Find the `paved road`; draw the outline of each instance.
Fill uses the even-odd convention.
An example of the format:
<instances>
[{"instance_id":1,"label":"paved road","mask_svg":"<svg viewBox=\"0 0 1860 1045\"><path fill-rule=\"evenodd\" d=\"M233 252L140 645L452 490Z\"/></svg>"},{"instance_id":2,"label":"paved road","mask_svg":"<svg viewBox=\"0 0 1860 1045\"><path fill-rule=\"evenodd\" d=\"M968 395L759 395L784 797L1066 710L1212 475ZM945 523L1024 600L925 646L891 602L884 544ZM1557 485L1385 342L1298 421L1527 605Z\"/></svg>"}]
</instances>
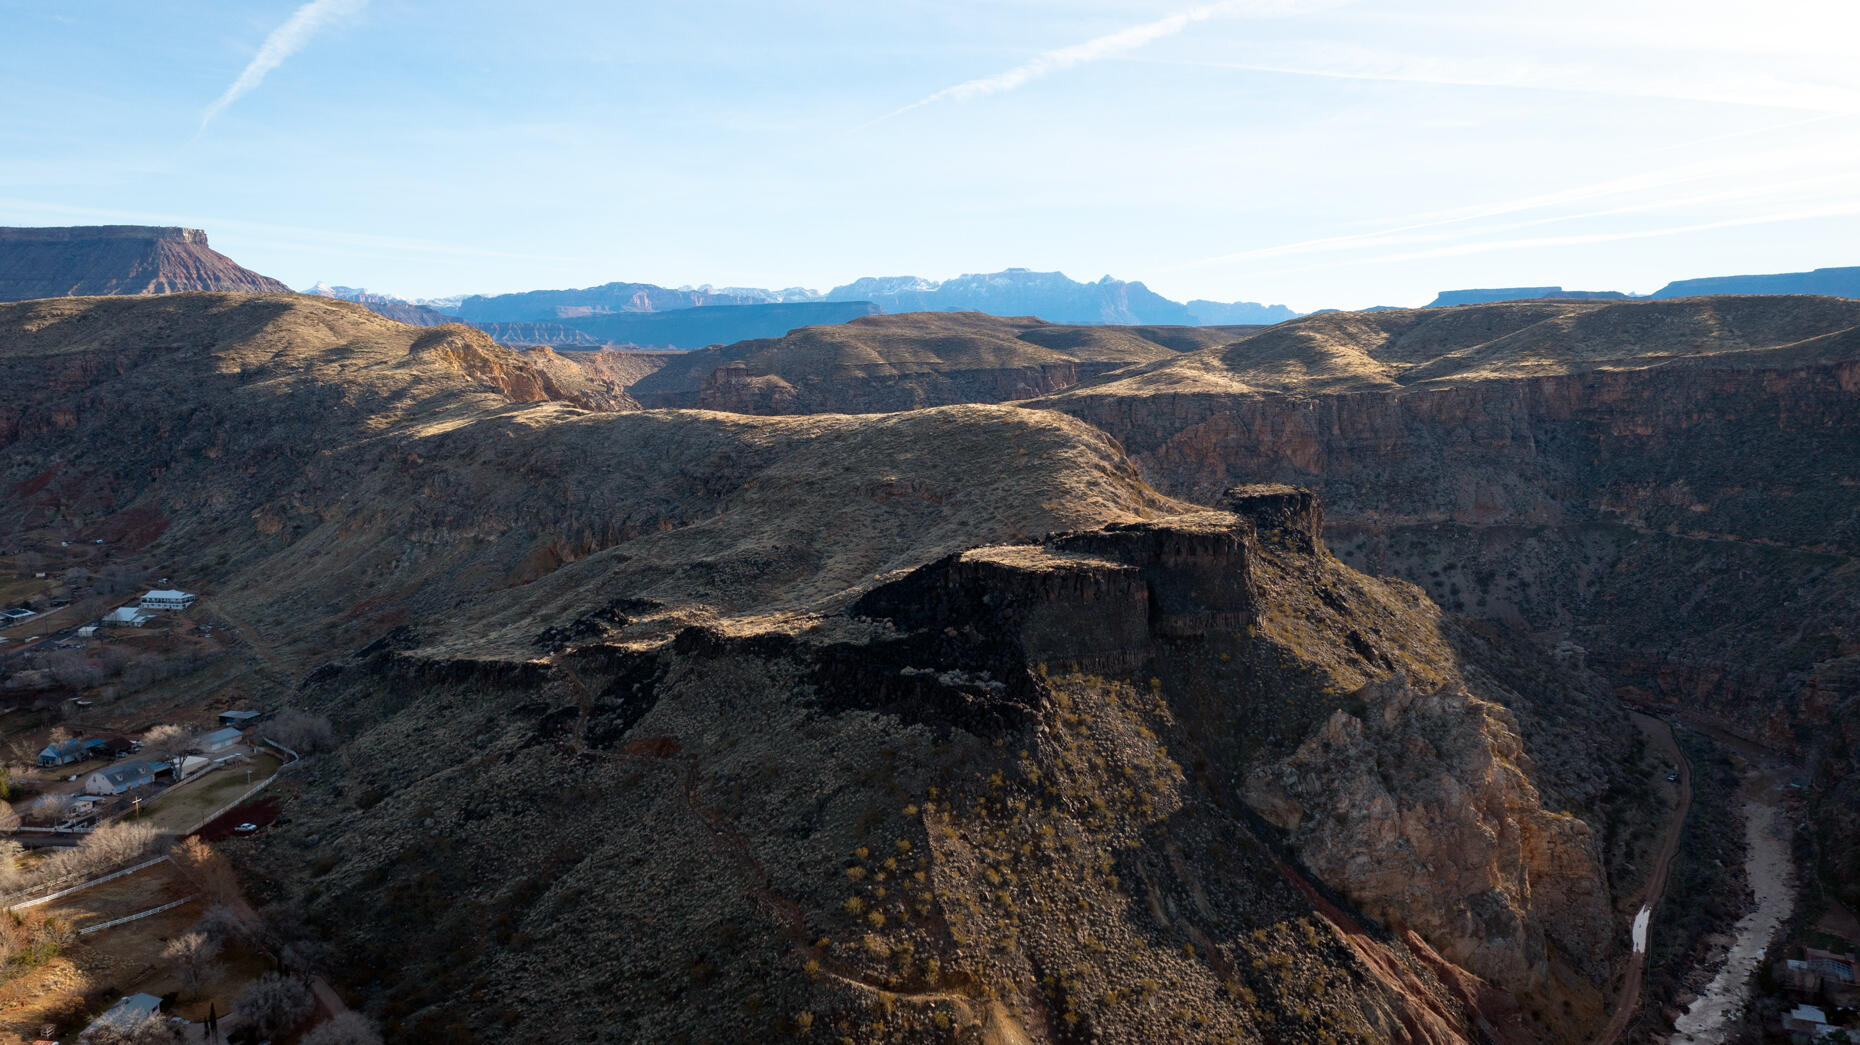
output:
<instances>
[{"instance_id":1,"label":"paved road","mask_svg":"<svg viewBox=\"0 0 1860 1045\"><path fill-rule=\"evenodd\" d=\"M1630 713L1636 724L1678 767L1678 802L1666 827L1640 907L1633 924L1633 951L1613 1016L1596 1040L1598 1045L1616 1045L1638 1012L1650 929L1651 913L1658 905L1663 894L1692 798L1689 762L1675 740L1670 725L1662 720L1636 711Z\"/></svg>"}]
</instances>

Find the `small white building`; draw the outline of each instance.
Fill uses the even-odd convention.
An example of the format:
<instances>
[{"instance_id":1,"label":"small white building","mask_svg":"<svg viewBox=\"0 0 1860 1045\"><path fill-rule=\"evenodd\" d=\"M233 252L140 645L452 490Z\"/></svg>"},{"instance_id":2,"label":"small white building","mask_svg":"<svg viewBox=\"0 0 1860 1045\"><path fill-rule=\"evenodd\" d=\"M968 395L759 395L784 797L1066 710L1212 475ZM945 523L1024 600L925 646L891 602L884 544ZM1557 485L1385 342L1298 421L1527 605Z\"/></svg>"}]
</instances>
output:
<instances>
[{"instance_id":1,"label":"small white building","mask_svg":"<svg viewBox=\"0 0 1860 1045\"><path fill-rule=\"evenodd\" d=\"M111 611L101 619L101 625L108 627L142 627L155 616L153 612L134 606L125 606Z\"/></svg>"},{"instance_id":2,"label":"small white building","mask_svg":"<svg viewBox=\"0 0 1860 1045\"><path fill-rule=\"evenodd\" d=\"M194 594L176 590L163 589L147 591L140 599L140 607L145 610L164 611L184 610L193 604L196 599Z\"/></svg>"},{"instance_id":3,"label":"small white building","mask_svg":"<svg viewBox=\"0 0 1860 1045\"><path fill-rule=\"evenodd\" d=\"M124 997L90 1024L80 1035L79 1040L87 1043L101 1038L107 1033L126 1039L137 1031L146 1021L159 1016L161 1001L159 997L144 993L139 993Z\"/></svg>"},{"instance_id":4,"label":"small white building","mask_svg":"<svg viewBox=\"0 0 1860 1045\"><path fill-rule=\"evenodd\" d=\"M237 728L227 727L205 734L195 741L193 748L197 752L210 755L224 752L242 742L244 734Z\"/></svg>"},{"instance_id":5,"label":"small white building","mask_svg":"<svg viewBox=\"0 0 1860 1045\"><path fill-rule=\"evenodd\" d=\"M98 630L98 625L94 624L88 624L77 629L77 635L82 638L90 638L95 636Z\"/></svg>"}]
</instances>

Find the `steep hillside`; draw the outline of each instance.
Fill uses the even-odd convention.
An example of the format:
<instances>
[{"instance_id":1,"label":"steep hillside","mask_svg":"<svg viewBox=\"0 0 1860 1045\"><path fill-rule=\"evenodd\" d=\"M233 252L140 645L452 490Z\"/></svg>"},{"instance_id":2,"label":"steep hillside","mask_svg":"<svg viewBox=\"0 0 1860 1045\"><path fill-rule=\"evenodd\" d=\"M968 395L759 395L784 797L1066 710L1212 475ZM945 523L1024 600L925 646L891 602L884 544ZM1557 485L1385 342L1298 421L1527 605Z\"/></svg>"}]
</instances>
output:
<instances>
[{"instance_id":1,"label":"steep hillside","mask_svg":"<svg viewBox=\"0 0 1860 1045\"><path fill-rule=\"evenodd\" d=\"M0 228L0 302L69 296L161 294L190 291L242 291L289 292L287 285L243 268L229 258L209 248L206 234L197 229L132 226L84 226L80 227Z\"/></svg>"},{"instance_id":2,"label":"steep hillside","mask_svg":"<svg viewBox=\"0 0 1860 1045\"><path fill-rule=\"evenodd\" d=\"M746 341L677 357L631 391L649 406L694 407L758 414L891 411L964 402L1000 402L1042 394L1132 364L1171 358L1181 351L1223 343L1255 328L1061 326L1030 318L1002 318L978 313L922 314L860 318L839 326L807 327L781 338Z\"/></svg>"},{"instance_id":3,"label":"steep hillside","mask_svg":"<svg viewBox=\"0 0 1860 1045\"><path fill-rule=\"evenodd\" d=\"M1113 434L1160 490L1195 500L1239 479L1306 483L1327 498L1339 555L1359 568L1419 583L1446 606L1558 642L1609 676L1626 698L1665 705L1821 764L1826 751L1851 751L1830 729L1853 699L1844 664L1860 651L1860 498L1850 466L1860 435L1860 302L1808 297L1723 297L1640 303L1536 302L1307 317L1237 343L1126 372L1040 401ZM1843 828L1827 844L1845 854L1860 850Z\"/></svg>"},{"instance_id":4,"label":"steep hillside","mask_svg":"<svg viewBox=\"0 0 1860 1045\"><path fill-rule=\"evenodd\" d=\"M180 295L0 306L0 529L102 536L195 586L288 684L253 696L330 714L343 746L291 771L284 819L260 837L227 843L274 922L397 1041L460 1041L520 1032L535 1040L765 1040L802 1034L913 1041L1367 1040L1545 1042L1578 1039L1604 1018L1640 874L1625 844L1653 817L1622 715L1591 680L1452 621L1414 587L1357 575L1326 552L1316 502L1292 489L1235 490L1212 511L1156 494L1104 433L1057 412L973 405L872 416L755 417L702 411L616 410L618 371L501 347L466 327L405 328L345 302L293 296ZM1429 864L1395 884L1388 853ZM1352 769L1372 758L1398 769L1371 780ZM1340 742L1356 754L1347 764L1317 754ZM1385 853L1368 869L1338 854Z\"/></svg>"},{"instance_id":5,"label":"steep hillside","mask_svg":"<svg viewBox=\"0 0 1860 1045\"><path fill-rule=\"evenodd\" d=\"M506 1026L543 1001L568 1018L531 1031L545 1040L783 1037L814 1027L860 1040L1117 1041L1349 1038L1419 1041L1570 1040L1598 1022L1626 926L1602 860L1606 796L1626 784L1626 733L1606 700L1555 685L1515 692L1462 658L1471 647L1418 591L1353 575L1321 550L1311 505L1288 517L1276 492L1229 501L1238 510L1155 517L1162 504L1089 478L1109 446L1059 462L1032 413L968 407L880 418L757 420L770 433L805 425L829 459L784 459L704 521L588 557L503 598L487 632L430 619L314 674L302 696L338 715L357 741L315 770L291 823L257 857L274 890L328 937L364 998L408 1041ZM1409 721L1435 755L1379 786L1379 807L1411 823L1437 866L1397 890L1326 853L1364 847L1363 826L1250 795L1288 835L1264 824L1232 790L1234 779L1277 780L1342 723ZM1017 544L969 546L1044 521L1025 514L1035 501L1116 521ZM1299 778L1306 807L1361 799L1330 765ZM720 619L671 626L696 599L726 611ZM1397 760L1416 740L1361 742ZM896 469L890 491L872 486L873 467ZM329 852L307 879L298 852ZM1473 801L1441 802L1442 786Z\"/></svg>"},{"instance_id":6,"label":"steep hillside","mask_svg":"<svg viewBox=\"0 0 1860 1045\"><path fill-rule=\"evenodd\" d=\"M518 403L557 402L588 410L611 410L632 405L597 375L550 353L517 354L462 326L416 328L389 321L356 304L292 295L179 294L153 298L55 299L0 306L0 442L10 496L0 500L0 530L20 534L60 519L144 544L162 535L191 563L256 561L321 510L345 515L339 472L375 466L373 434L405 428L448 427L459 415ZM304 489L306 463L319 461L332 468L327 506L313 510Z\"/></svg>"}]
</instances>

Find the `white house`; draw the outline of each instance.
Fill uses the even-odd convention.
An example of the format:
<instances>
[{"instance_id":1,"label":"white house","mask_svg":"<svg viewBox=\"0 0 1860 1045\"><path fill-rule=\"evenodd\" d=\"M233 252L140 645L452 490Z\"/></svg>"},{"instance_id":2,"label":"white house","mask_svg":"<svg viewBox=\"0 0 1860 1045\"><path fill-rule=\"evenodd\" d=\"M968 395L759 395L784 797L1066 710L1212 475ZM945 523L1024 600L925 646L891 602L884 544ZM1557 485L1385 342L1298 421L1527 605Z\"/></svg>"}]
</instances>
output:
<instances>
[{"instance_id":1,"label":"white house","mask_svg":"<svg viewBox=\"0 0 1860 1045\"><path fill-rule=\"evenodd\" d=\"M195 594L174 590L163 589L161 590L150 590L141 597L140 604L141 609L162 611L183 610L191 606L196 599Z\"/></svg>"},{"instance_id":2,"label":"white house","mask_svg":"<svg viewBox=\"0 0 1860 1045\"><path fill-rule=\"evenodd\" d=\"M126 626L131 627L142 627L148 620L153 619L154 614L148 610L133 606L125 606L111 611L101 619L102 625L110 627Z\"/></svg>"},{"instance_id":3,"label":"white house","mask_svg":"<svg viewBox=\"0 0 1860 1045\"><path fill-rule=\"evenodd\" d=\"M146 761L137 760L124 762L92 772L85 778L83 785L87 793L97 795L116 795L153 782L154 767Z\"/></svg>"}]
</instances>

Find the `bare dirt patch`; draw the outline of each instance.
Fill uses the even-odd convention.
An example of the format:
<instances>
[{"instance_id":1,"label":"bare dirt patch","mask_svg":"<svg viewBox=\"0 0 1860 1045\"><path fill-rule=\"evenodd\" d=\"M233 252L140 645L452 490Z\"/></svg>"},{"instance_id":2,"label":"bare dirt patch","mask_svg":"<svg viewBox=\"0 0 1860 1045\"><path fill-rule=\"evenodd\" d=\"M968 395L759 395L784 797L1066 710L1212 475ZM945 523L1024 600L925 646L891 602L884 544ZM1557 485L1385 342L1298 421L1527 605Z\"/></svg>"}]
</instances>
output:
<instances>
[{"instance_id":1,"label":"bare dirt patch","mask_svg":"<svg viewBox=\"0 0 1860 1045\"><path fill-rule=\"evenodd\" d=\"M162 862L140 872L87 888L38 907L43 913L68 920L79 929L143 911L192 895L196 890L171 863Z\"/></svg>"},{"instance_id":2,"label":"bare dirt patch","mask_svg":"<svg viewBox=\"0 0 1860 1045\"><path fill-rule=\"evenodd\" d=\"M261 830L277 820L281 812L282 806L276 799L262 798L257 801L236 807L205 825L196 834L208 842L218 842L237 835L236 828L242 824L249 823Z\"/></svg>"}]
</instances>

